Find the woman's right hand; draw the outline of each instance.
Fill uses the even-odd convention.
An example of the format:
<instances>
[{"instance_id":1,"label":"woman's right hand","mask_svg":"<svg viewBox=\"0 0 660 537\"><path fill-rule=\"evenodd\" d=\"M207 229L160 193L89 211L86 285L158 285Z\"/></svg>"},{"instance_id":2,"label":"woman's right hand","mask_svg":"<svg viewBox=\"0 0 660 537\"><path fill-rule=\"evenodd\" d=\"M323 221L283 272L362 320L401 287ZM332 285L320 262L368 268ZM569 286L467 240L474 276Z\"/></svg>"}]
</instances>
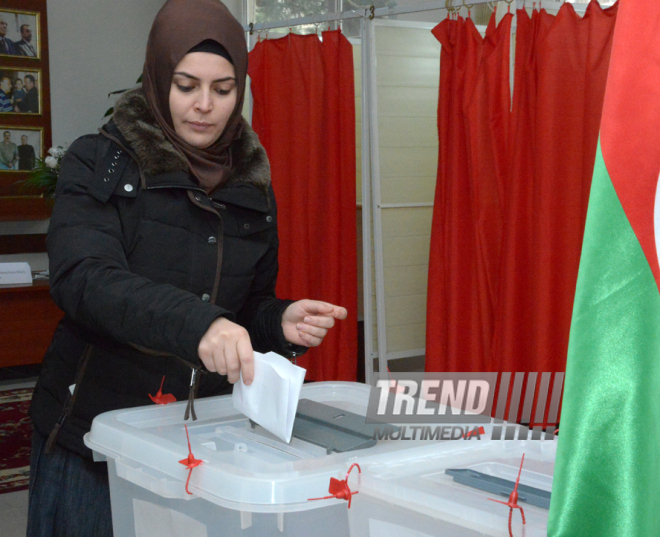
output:
<instances>
[{"instance_id":1,"label":"woman's right hand","mask_svg":"<svg viewBox=\"0 0 660 537\"><path fill-rule=\"evenodd\" d=\"M224 318L220 317L214 321L200 341L198 348L198 355L207 370L227 376L230 383L238 382L242 370L243 381L247 385L251 385L254 375L254 356L249 334L245 328Z\"/></svg>"}]
</instances>

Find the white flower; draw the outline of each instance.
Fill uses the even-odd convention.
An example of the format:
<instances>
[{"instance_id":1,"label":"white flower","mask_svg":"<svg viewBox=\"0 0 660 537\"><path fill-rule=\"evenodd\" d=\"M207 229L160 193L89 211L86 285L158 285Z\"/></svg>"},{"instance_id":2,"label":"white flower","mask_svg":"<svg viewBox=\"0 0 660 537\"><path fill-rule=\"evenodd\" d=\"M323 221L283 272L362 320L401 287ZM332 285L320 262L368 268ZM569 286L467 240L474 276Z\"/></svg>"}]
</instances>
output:
<instances>
[{"instance_id":1,"label":"white flower","mask_svg":"<svg viewBox=\"0 0 660 537\"><path fill-rule=\"evenodd\" d=\"M52 147L48 150L48 154L56 158L61 159L64 155L69 146L68 142L62 146Z\"/></svg>"},{"instance_id":2,"label":"white flower","mask_svg":"<svg viewBox=\"0 0 660 537\"><path fill-rule=\"evenodd\" d=\"M49 168L54 169L57 167L59 162L57 158L53 156L47 156L44 161L45 165Z\"/></svg>"}]
</instances>

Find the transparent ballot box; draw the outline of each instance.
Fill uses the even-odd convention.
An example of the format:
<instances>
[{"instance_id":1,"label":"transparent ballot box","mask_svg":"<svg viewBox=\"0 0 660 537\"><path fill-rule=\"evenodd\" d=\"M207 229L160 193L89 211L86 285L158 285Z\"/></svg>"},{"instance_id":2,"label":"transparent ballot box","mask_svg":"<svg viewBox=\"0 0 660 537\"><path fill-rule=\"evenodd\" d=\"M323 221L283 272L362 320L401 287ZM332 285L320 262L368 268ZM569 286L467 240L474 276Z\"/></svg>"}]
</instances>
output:
<instances>
[{"instance_id":1,"label":"transparent ballot box","mask_svg":"<svg viewBox=\"0 0 660 537\"><path fill-rule=\"evenodd\" d=\"M98 459L108 462L114 533L118 537L147 537L280 536L331 537L457 535L508 535L508 508L486 498L509 499L502 493L486 492L458 482L444 470L461 469L515 481L522 453L526 455L520 483L550 493L555 449L555 441L489 441L491 426L487 424L482 438L466 440L400 440L407 435L373 436L365 420L371 387L357 383L323 382L303 385L292 441L287 444L236 411L229 396L200 399L194 403L198 420L183 422L186 401L121 410L98 415L84 441ZM545 535L547 509L520 502L527 518L526 536ZM190 471L181 462L191 453L201 464ZM514 510L514 528L520 533L520 513ZM332 498L333 483L345 492ZM190 447L184 424L188 429Z\"/></svg>"},{"instance_id":2,"label":"transparent ballot box","mask_svg":"<svg viewBox=\"0 0 660 537\"><path fill-rule=\"evenodd\" d=\"M520 509L512 509L511 528L513 536L539 537L547 535L548 512L557 441L549 440L483 440L445 443L455 448L450 450L427 449L415 449L395 459L382 458L363 465L358 494L354 496L352 507L348 513L351 536L406 537L475 537L480 536L509 537L509 507L491 500L507 501L517 479L523 454L525 455L518 488L518 503L524 511L526 523L523 527Z\"/></svg>"}]
</instances>

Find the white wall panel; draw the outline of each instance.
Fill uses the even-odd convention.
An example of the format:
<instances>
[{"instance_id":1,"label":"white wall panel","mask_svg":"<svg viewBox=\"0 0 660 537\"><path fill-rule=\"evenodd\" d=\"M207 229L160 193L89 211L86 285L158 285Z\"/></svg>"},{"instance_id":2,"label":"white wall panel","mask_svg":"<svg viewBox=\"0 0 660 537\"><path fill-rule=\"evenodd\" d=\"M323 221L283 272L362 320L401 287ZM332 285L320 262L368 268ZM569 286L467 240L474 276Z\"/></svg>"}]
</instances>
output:
<instances>
[{"instance_id":1,"label":"white wall panel","mask_svg":"<svg viewBox=\"0 0 660 537\"><path fill-rule=\"evenodd\" d=\"M377 45L378 49L377 54L380 56L397 56L421 58L430 58L439 61L439 55L440 45L436 38L432 35L430 25L429 27L410 25L409 27L398 25L396 26L379 26L377 36Z\"/></svg>"},{"instance_id":2,"label":"white wall panel","mask_svg":"<svg viewBox=\"0 0 660 537\"><path fill-rule=\"evenodd\" d=\"M426 294L427 290L428 276L428 265L418 265L416 266L410 266L386 268L384 272L385 286L388 297L393 297Z\"/></svg>"},{"instance_id":3,"label":"white wall panel","mask_svg":"<svg viewBox=\"0 0 660 537\"><path fill-rule=\"evenodd\" d=\"M425 334L426 322L417 324L392 327L388 327L387 336L387 345L389 354L414 350L424 348L425 344Z\"/></svg>"},{"instance_id":4,"label":"white wall panel","mask_svg":"<svg viewBox=\"0 0 660 537\"><path fill-rule=\"evenodd\" d=\"M438 145L437 138L437 120L433 118L407 117L379 117L379 143L381 148L428 148L437 150Z\"/></svg>"},{"instance_id":5,"label":"white wall panel","mask_svg":"<svg viewBox=\"0 0 660 537\"><path fill-rule=\"evenodd\" d=\"M429 255L430 235L421 235L423 236L383 238L384 254L384 268L413 266L425 264L428 265Z\"/></svg>"},{"instance_id":6,"label":"white wall panel","mask_svg":"<svg viewBox=\"0 0 660 537\"><path fill-rule=\"evenodd\" d=\"M422 176L392 177L381 186L381 201L384 203L410 203L433 202L435 193L435 188L436 174Z\"/></svg>"},{"instance_id":7,"label":"white wall panel","mask_svg":"<svg viewBox=\"0 0 660 537\"><path fill-rule=\"evenodd\" d=\"M383 211L383 237L395 237L426 236L430 233L433 209L430 207L422 207L418 208L401 208L387 209Z\"/></svg>"},{"instance_id":8,"label":"white wall panel","mask_svg":"<svg viewBox=\"0 0 660 537\"><path fill-rule=\"evenodd\" d=\"M425 147L423 148L399 148L396 152L392 151L382 151L380 157L380 175L383 188L386 184L385 179L392 177L433 177L434 182L437 172L437 150L434 152Z\"/></svg>"},{"instance_id":9,"label":"white wall panel","mask_svg":"<svg viewBox=\"0 0 660 537\"><path fill-rule=\"evenodd\" d=\"M423 294L386 298L385 304L386 308L387 327L397 327L425 323L426 311L426 293Z\"/></svg>"},{"instance_id":10,"label":"white wall panel","mask_svg":"<svg viewBox=\"0 0 660 537\"><path fill-rule=\"evenodd\" d=\"M428 106L429 101L437 100L438 94L437 87L430 87L388 86L379 88L378 97L378 108L380 117L425 117L432 118L435 122L437 118L436 109ZM435 136L437 139L437 131Z\"/></svg>"},{"instance_id":11,"label":"white wall panel","mask_svg":"<svg viewBox=\"0 0 660 537\"><path fill-rule=\"evenodd\" d=\"M430 58L426 58L397 56L378 56L377 79L378 86L431 87L438 86L439 78L439 53L438 58L434 59Z\"/></svg>"},{"instance_id":12,"label":"white wall panel","mask_svg":"<svg viewBox=\"0 0 660 537\"><path fill-rule=\"evenodd\" d=\"M434 199L438 153L437 121L440 45L428 28L393 26L376 25L376 81L379 178L379 200L380 204L430 204ZM383 271L382 275L383 303L377 311L385 316L385 338L387 354L413 352L425 347L426 298L432 207L427 206L408 208L376 207L380 215L381 229L376 231L382 246Z\"/></svg>"}]
</instances>

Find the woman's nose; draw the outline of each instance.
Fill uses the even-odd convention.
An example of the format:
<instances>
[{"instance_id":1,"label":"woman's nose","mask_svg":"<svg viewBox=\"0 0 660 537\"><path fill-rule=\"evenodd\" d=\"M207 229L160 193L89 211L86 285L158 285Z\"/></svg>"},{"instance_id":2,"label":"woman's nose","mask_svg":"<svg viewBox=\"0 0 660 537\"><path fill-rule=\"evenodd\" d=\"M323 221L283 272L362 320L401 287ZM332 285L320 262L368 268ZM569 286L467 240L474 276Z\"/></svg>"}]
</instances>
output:
<instances>
[{"instance_id":1,"label":"woman's nose","mask_svg":"<svg viewBox=\"0 0 660 537\"><path fill-rule=\"evenodd\" d=\"M195 103L195 109L203 113L207 113L211 111L213 107L213 104L210 91L203 90L199 95Z\"/></svg>"}]
</instances>

